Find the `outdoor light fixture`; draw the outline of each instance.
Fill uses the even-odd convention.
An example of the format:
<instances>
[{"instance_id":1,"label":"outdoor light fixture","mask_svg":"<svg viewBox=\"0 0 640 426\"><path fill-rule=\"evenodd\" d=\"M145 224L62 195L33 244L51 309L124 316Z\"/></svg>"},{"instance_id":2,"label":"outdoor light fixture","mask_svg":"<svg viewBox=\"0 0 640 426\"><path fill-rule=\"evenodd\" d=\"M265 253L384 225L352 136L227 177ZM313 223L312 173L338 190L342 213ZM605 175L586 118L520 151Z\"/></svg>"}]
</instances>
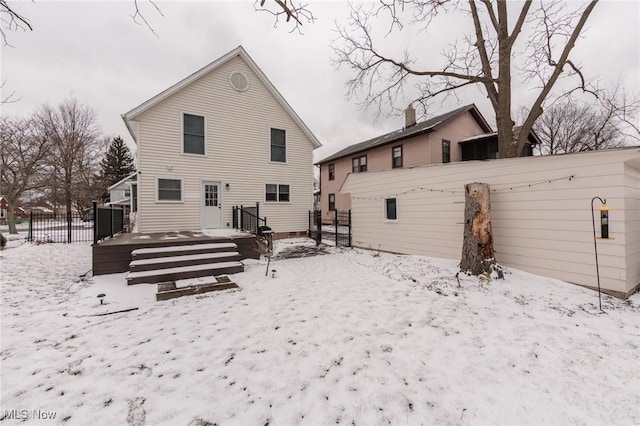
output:
<instances>
[{"instance_id":1,"label":"outdoor light fixture","mask_svg":"<svg viewBox=\"0 0 640 426\"><path fill-rule=\"evenodd\" d=\"M606 205L606 199L604 204L596 208L597 211L600 211L601 229L601 239L609 239L609 221L608 223L609 215L609 211L614 210L610 206Z\"/></svg>"},{"instance_id":2,"label":"outdoor light fixture","mask_svg":"<svg viewBox=\"0 0 640 426\"><path fill-rule=\"evenodd\" d=\"M599 200L601 204L596 210L600 211L601 229L601 239L609 239L609 211L614 210L606 204L606 200L596 196L591 201L592 224L593 228L594 251L595 253L596 269L598 290L599 302L599 306L601 313L605 313L602 309L600 280L597 247L597 241L594 208L594 200Z\"/></svg>"},{"instance_id":3,"label":"outdoor light fixture","mask_svg":"<svg viewBox=\"0 0 640 426\"><path fill-rule=\"evenodd\" d=\"M103 304L103 300L106 295L103 293L101 293L96 296L99 298L101 306Z\"/></svg>"},{"instance_id":4,"label":"outdoor light fixture","mask_svg":"<svg viewBox=\"0 0 640 426\"><path fill-rule=\"evenodd\" d=\"M230 188L230 187L229 183L226 183L225 185L225 189L229 190Z\"/></svg>"}]
</instances>

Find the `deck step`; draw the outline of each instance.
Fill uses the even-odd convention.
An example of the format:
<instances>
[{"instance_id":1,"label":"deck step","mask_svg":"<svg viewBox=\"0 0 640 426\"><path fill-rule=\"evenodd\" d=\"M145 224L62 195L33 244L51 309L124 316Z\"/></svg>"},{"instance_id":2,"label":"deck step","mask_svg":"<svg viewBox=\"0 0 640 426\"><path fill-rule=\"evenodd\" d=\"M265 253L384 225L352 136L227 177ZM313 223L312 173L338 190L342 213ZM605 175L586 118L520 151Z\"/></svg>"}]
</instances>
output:
<instances>
[{"instance_id":1,"label":"deck step","mask_svg":"<svg viewBox=\"0 0 640 426\"><path fill-rule=\"evenodd\" d=\"M212 276L195 279L180 280L176 282L172 282L158 283L156 298L157 301L166 300L184 296L197 295L204 293L229 289L235 289L240 288L225 275L214 277Z\"/></svg>"},{"instance_id":2,"label":"deck step","mask_svg":"<svg viewBox=\"0 0 640 426\"><path fill-rule=\"evenodd\" d=\"M127 282L130 286L132 284L149 283L155 283L208 276L214 276L226 274L233 274L243 272L244 268L242 263L238 261L225 262L209 264L205 264L158 269L148 271L130 272L127 276Z\"/></svg>"},{"instance_id":3,"label":"deck step","mask_svg":"<svg viewBox=\"0 0 640 426\"><path fill-rule=\"evenodd\" d=\"M138 259L131 262L129 266L130 272L137 272L171 268L204 264L208 264L241 260L241 256L238 252L232 251L230 252L221 252L194 254L143 259Z\"/></svg>"},{"instance_id":4,"label":"deck step","mask_svg":"<svg viewBox=\"0 0 640 426\"><path fill-rule=\"evenodd\" d=\"M162 247L137 249L132 251L131 254L133 261L138 260L162 257L199 254L207 253L237 251L237 245L234 243L209 243L205 244L177 245Z\"/></svg>"}]
</instances>

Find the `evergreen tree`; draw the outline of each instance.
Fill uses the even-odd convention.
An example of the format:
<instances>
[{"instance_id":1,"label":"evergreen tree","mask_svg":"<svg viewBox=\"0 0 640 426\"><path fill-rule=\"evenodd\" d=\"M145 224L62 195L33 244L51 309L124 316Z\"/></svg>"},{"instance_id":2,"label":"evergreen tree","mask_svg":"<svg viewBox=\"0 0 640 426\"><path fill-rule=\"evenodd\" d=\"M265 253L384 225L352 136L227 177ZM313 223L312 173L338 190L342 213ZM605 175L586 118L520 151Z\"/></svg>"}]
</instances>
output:
<instances>
[{"instance_id":1,"label":"evergreen tree","mask_svg":"<svg viewBox=\"0 0 640 426\"><path fill-rule=\"evenodd\" d=\"M133 157L130 150L120 136L114 138L110 144L106 154L104 158L101 162L102 176L106 185L110 186L121 180L130 174L135 171L135 167Z\"/></svg>"},{"instance_id":2,"label":"evergreen tree","mask_svg":"<svg viewBox=\"0 0 640 426\"><path fill-rule=\"evenodd\" d=\"M135 167L133 157L130 150L121 137L117 136L112 140L105 156L101 162L101 176L105 189L123 179L136 170ZM108 193L105 192L103 199L108 200Z\"/></svg>"}]
</instances>

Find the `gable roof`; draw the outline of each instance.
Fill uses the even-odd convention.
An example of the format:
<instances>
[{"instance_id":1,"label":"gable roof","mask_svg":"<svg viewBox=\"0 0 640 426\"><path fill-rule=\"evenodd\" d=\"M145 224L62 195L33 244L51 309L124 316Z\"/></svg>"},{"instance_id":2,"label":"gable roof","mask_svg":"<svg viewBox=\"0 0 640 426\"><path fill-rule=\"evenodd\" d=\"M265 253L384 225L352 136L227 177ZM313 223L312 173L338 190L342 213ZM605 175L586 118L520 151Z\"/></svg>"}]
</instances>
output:
<instances>
[{"instance_id":1,"label":"gable roof","mask_svg":"<svg viewBox=\"0 0 640 426\"><path fill-rule=\"evenodd\" d=\"M465 112L470 111L480 126L488 132L492 130L484 118L480 113L475 104L469 104L419 123L407 128L402 128L383 135L350 146L316 163L318 165L357 153L388 144L433 131L453 118Z\"/></svg>"},{"instance_id":2,"label":"gable roof","mask_svg":"<svg viewBox=\"0 0 640 426\"><path fill-rule=\"evenodd\" d=\"M211 72L236 57L240 57L251 69L274 97L302 130L305 135L309 138L315 148L321 147L322 145L302 120L295 112L248 54L241 45L231 51L160 93L126 113L122 115L124 121L135 142L137 143L135 132L131 127L129 121L134 120L138 116L177 92Z\"/></svg>"},{"instance_id":3,"label":"gable roof","mask_svg":"<svg viewBox=\"0 0 640 426\"><path fill-rule=\"evenodd\" d=\"M131 179L135 176L137 175L137 171L135 171L133 172L124 178L117 182L107 188L107 190L111 190L123 183Z\"/></svg>"}]
</instances>

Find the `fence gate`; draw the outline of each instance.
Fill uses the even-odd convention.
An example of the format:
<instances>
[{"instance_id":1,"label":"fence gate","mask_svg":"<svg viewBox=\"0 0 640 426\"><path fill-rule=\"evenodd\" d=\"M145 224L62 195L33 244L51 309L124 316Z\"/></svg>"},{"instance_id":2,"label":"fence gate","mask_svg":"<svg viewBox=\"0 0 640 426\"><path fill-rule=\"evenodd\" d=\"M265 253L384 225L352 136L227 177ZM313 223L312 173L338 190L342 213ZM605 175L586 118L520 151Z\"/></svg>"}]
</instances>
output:
<instances>
[{"instance_id":1,"label":"fence gate","mask_svg":"<svg viewBox=\"0 0 640 426\"><path fill-rule=\"evenodd\" d=\"M336 247L352 247L352 235L351 210L345 211L334 210L332 216L331 224L323 224L321 211L316 210L314 211L309 211L309 223L308 236L316 240L318 245L322 240L333 242Z\"/></svg>"}]
</instances>

